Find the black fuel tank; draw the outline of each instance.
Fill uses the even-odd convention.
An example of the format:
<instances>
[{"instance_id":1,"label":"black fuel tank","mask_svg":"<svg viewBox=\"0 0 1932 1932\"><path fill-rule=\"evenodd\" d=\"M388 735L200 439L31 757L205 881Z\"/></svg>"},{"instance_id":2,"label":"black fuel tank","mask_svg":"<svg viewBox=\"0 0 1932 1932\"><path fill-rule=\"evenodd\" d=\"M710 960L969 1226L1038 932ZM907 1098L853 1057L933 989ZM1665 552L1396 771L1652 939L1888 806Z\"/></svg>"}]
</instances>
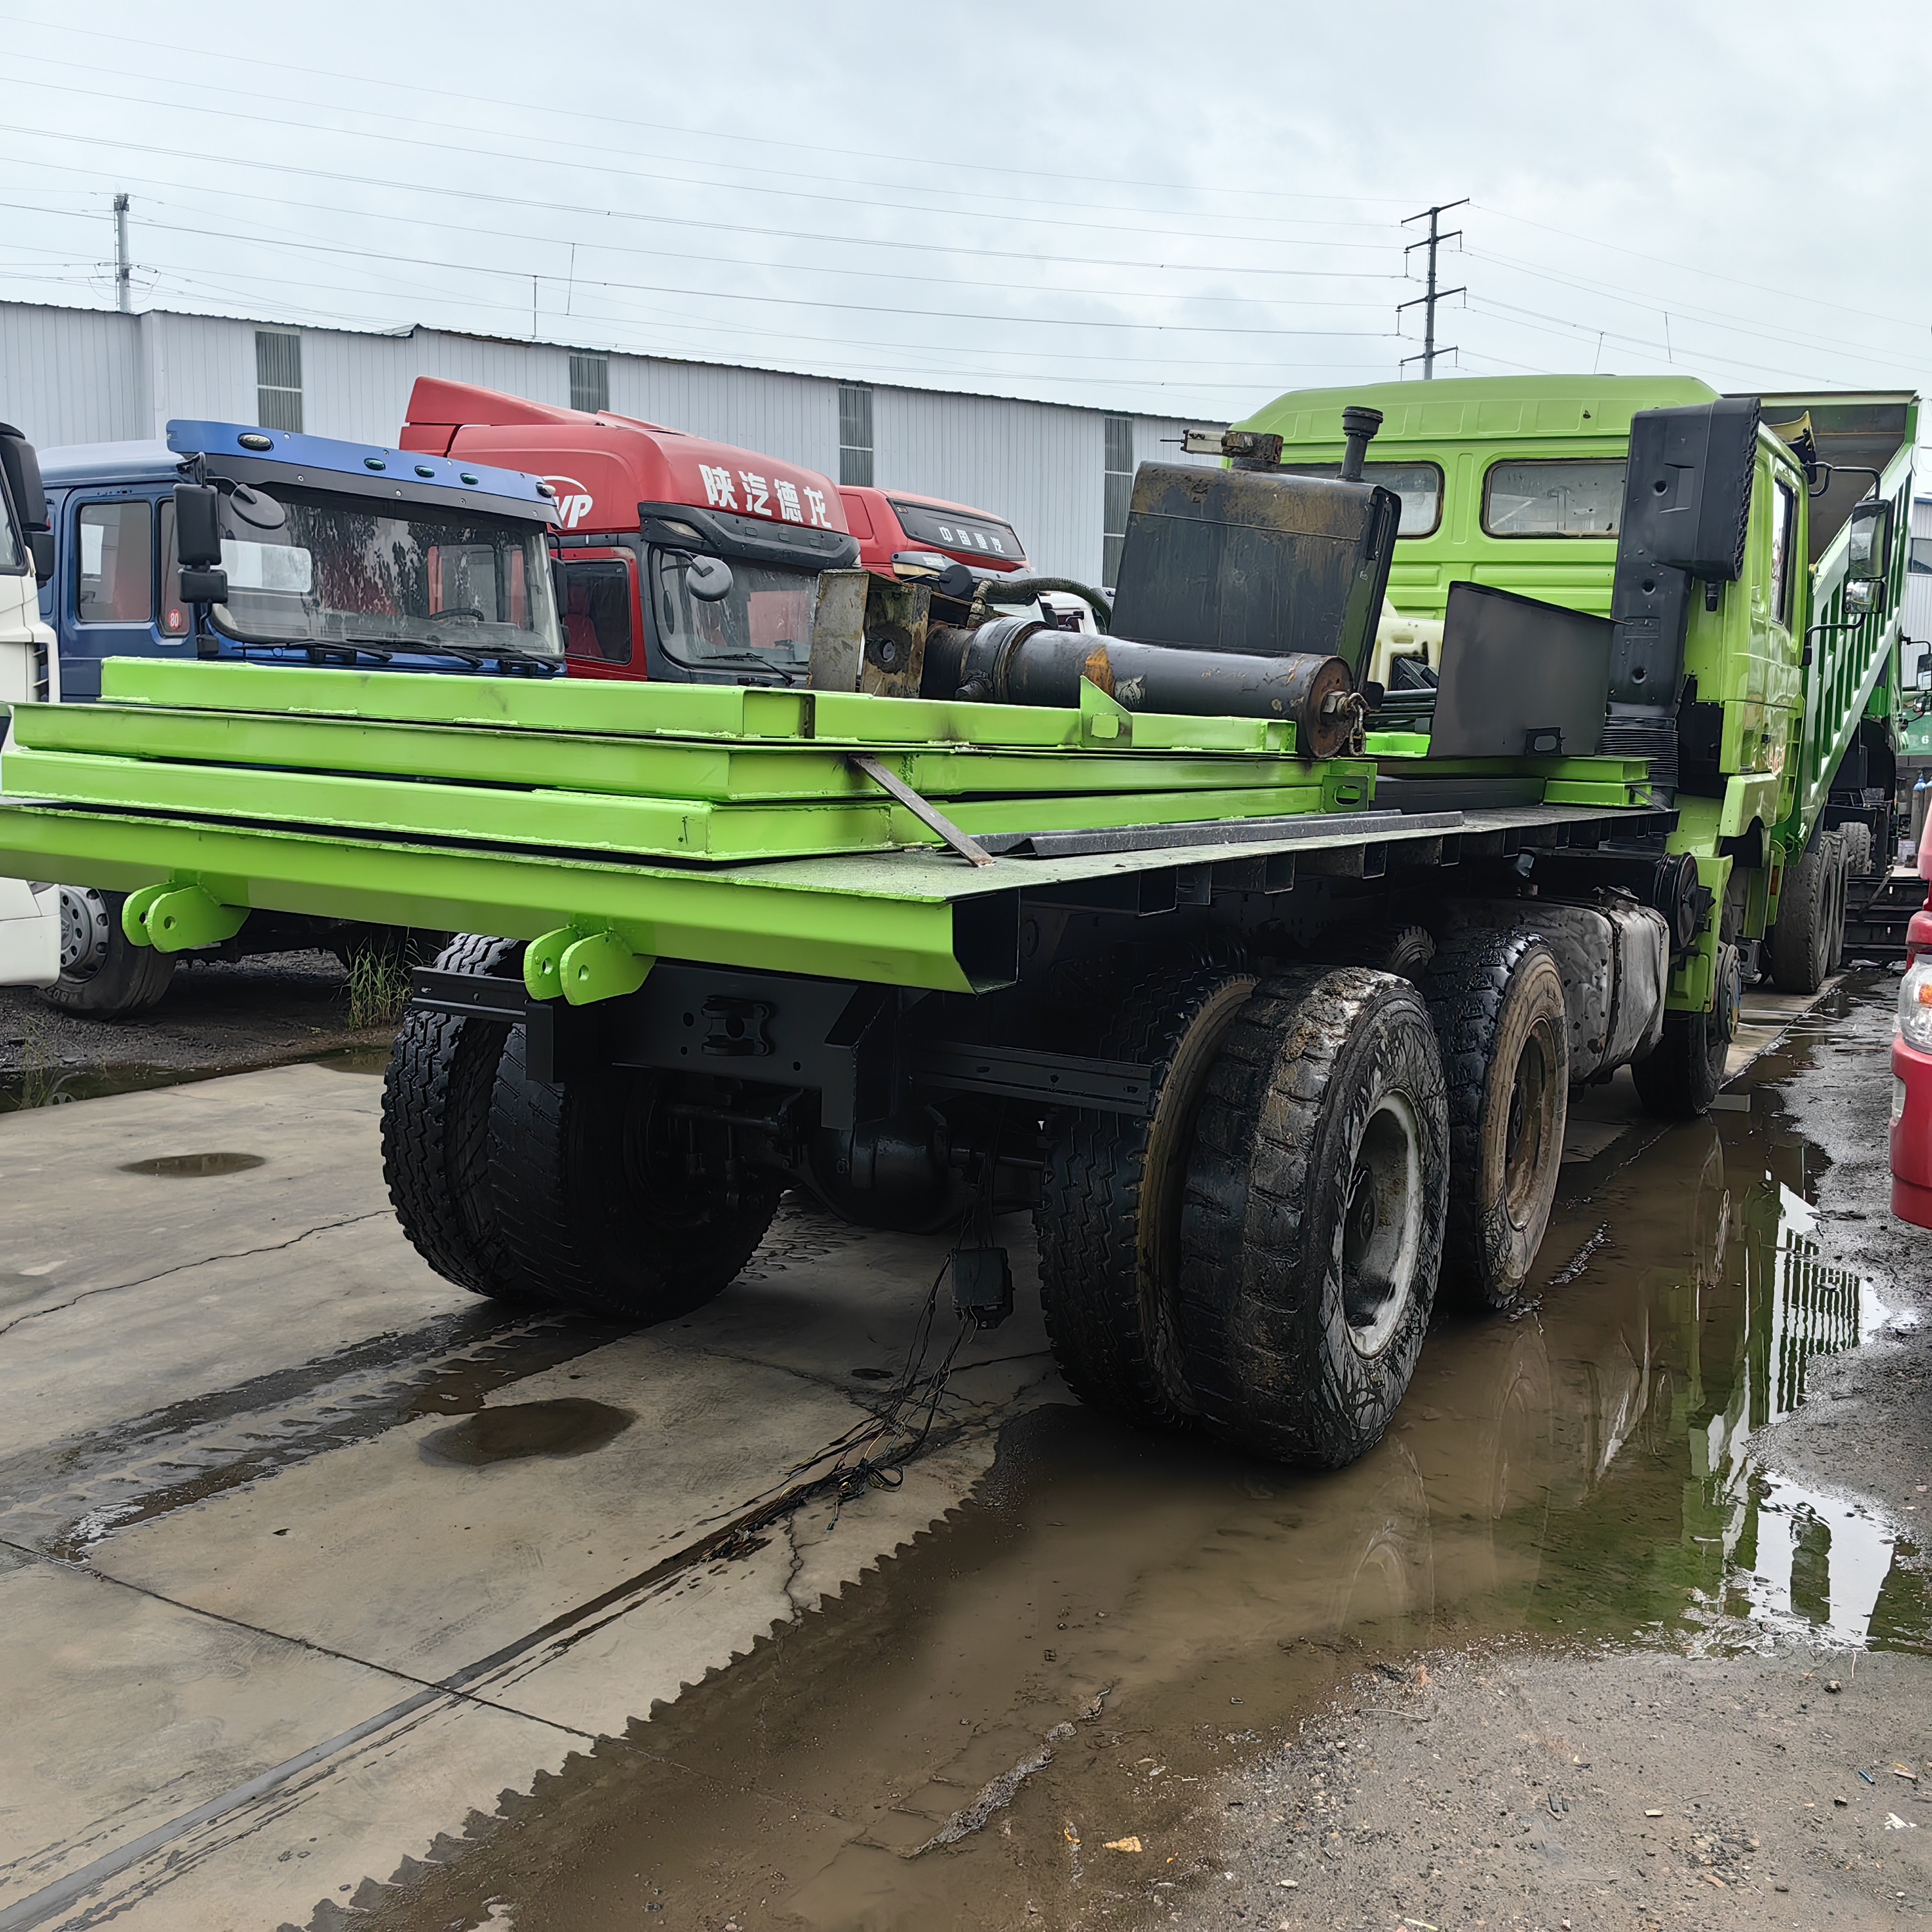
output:
<instances>
[{"instance_id":1,"label":"black fuel tank","mask_svg":"<svg viewBox=\"0 0 1932 1932\"><path fill-rule=\"evenodd\" d=\"M1144 642L1251 656L1310 655L1342 658L1358 682L1364 674L1388 577L1400 514L1400 499L1379 485L1269 470L1144 464L1136 473L1114 602L1113 630Z\"/></svg>"}]
</instances>

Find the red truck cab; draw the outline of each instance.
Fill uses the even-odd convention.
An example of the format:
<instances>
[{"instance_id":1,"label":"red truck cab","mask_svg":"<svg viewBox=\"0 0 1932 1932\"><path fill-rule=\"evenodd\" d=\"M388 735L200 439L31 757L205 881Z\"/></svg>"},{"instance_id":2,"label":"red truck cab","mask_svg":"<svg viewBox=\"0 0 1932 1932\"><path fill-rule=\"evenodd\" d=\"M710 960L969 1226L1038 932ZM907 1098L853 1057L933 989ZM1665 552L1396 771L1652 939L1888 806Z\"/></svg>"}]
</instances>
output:
<instances>
[{"instance_id":1,"label":"red truck cab","mask_svg":"<svg viewBox=\"0 0 1932 1932\"><path fill-rule=\"evenodd\" d=\"M1926 905L1914 915L1908 927L1906 971L1900 984L1892 1058L1894 1082L1890 1142L1893 1213L1898 1219L1932 1228L1932 896ZM1920 840L1918 866L1921 877L1932 881L1932 833Z\"/></svg>"},{"instance_id":2,"label":"red truck cab","mask_svg":"<svg viewBox=\"0 0 1932 1932\"><path fill-rule=\"evenodd\" d=\"M896 574L896 560L902 556L935 555L1005 574L1024 570L1028 562L1023 545L1010 524L985 512L940 500L872 487L840 486L848 529L859 541L863 567L881 575Z\"/></svg>"},{"instance_id":3,"label":"red truck cab","mask_svg":"<svg viewBox=\"0 0 1932 1932\"><path fill-rule=\"evenodd\" d=\"M532 402L478 387L424 377L414 384L400 448L535 474L554 494L560 514L568 669L572 676L742 683L800 682L806 673L815 578L824 569L854 568L860 560L838 489L820 474L760 454L607 412L592 413ZM720 557L730 566L730 589L721 599L694 596L688 568L697 557Z\"/></svg>"}]
</instances>

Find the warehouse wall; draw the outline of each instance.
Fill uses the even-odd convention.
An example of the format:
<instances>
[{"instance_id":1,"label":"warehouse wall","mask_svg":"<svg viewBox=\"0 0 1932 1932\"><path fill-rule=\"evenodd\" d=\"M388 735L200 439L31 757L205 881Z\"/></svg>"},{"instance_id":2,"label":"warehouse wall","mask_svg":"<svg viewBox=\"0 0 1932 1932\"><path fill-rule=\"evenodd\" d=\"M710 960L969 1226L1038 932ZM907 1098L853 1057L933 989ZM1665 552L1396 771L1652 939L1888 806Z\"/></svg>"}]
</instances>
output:
<instances>
[{"instance_id":1,"label":"warehouse wall","mask_svg":"<svg viewBox=\"0 0 1932 1932\"><path fill-rule=\"evenodd\" d=\"M40 447L157 436L171 417L258 421L255 330L286 324L154 310L138 314L0 302L0 417L15 423ZM873 410L874 480L883 487L940 496L1008 518L1040 569L1093 583L1101 576L1106 412L1060 405L874 384ZM571 399L569 346L484 338L424 328L388 333L301 328L303 427L313 434L386 446L396 440L416 377L436 375L567 406ZM839 382L818 376L614 353L608 358L610 409L839 475ZM1179 460L1180 420L1132 416L1136 460Z\"/></svg>"}]
</instances>

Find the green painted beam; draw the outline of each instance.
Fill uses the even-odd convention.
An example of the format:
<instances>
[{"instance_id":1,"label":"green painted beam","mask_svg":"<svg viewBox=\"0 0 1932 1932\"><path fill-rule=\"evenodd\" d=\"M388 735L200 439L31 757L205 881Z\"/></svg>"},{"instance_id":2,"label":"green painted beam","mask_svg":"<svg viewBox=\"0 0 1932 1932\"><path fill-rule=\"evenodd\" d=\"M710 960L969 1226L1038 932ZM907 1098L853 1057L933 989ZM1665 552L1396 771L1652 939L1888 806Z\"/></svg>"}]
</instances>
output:
<instances>
[{"instance_id":1,"label":"green painted beam","mask_svg":"<svg viewBox=\"0 0 1932 1932\"><path fill-rule=\"evenodd\" d=\"M875 791L872 800L742 804L651 798L112 758L12 748L0 757L0 783L8 796L200 818L254 820L418 838L459 838L489 844L677 860L737 862L938 843L937 835L903 808ZM1028 796L956 802L954 820L968 832L1013 832L1244 819L1334 809L1336 770L1317 767L1312 783L1219 790Z\"/></svg>"},{"instance_id":2,"label":"green painted beam","mask_svg":"<svg viewBox=\"0 0 1932 1932\"><path fill-rule=\"evenodd\" d=\"M715 742L552 732L530 729L230 712L105 704L22 706L14 723L14 744L28 751L544 788L566 790L720 802L878 798L878 788L852 766L844 749L806 740ZM880 749L881 762L922 795L946 798L1069 792L1114 793L1308 784L1311 767L1295 758L1227 754L994 749L951 746L934 750Z\"/></svg>"},{"instance_id":3,"label":"green painted beam","mask_svg":"<svg viewBox=\"0 0 1932 1932\"><path fill-rule=\"evenodd\" d=\"M778 688L567 679L550 680L110 658L103 664L103 699L181 708L356 718L398 722L472 724L623 736L806 740L866 746L964 745L1077 750L1093 743L1092 723L1080 710ZM1294 726L1285 720L1132 714L1132 750L1287 754L1294 751ZM1118 741L1105 740L1099 748L1118 753Z\"/></svg>"},{"instance_id":4,"label":"green painted beam","mask_svg":"<svg viewBox=\"0 0 1932 1932\"><path fill-rule=\"evenodd\" d=\"M564 926L617 933L640 958L661 956L957 992L976 989L955 952L956 906L946 873L902 878L895 891L862 891L794 878L758 890L740 874L563 859L537 853L428 847L398 840L354 839L272 827L200 824L160 818L8 804L0 807L0 874L131 890L176 878L190 879L223 905L536 940Z\"/></svg>"}]
</instances>

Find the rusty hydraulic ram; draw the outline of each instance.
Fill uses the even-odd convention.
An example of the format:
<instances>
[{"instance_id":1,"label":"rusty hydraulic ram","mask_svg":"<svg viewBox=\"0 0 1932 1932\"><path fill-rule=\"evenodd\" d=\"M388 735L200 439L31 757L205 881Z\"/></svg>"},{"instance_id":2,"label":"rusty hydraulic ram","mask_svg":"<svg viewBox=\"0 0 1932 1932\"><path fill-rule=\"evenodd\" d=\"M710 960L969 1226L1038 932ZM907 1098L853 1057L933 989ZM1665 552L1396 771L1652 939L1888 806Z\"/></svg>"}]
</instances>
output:
<instances>
[{"instance_id":1,"label":"rusty hydraulic ram","mask_svg":"<svg viewBox=\"0 0 1932 1932\"><path fill-rule=\"evenodd\" d=\"M1348 665L1340 658L1306 654L1266 656L1172 646L1052 628L1036 620L1006 617L971 628L936 627L926 640L922 685L922 696L1069 708L1079 704L1081 680L1088 680L1126 710L1193 716L1238 716L1286 719L1297 726L1297 748L1304 757L1331 758L1359 747L1364 710Z\"/></svg>"}]
</instances>

